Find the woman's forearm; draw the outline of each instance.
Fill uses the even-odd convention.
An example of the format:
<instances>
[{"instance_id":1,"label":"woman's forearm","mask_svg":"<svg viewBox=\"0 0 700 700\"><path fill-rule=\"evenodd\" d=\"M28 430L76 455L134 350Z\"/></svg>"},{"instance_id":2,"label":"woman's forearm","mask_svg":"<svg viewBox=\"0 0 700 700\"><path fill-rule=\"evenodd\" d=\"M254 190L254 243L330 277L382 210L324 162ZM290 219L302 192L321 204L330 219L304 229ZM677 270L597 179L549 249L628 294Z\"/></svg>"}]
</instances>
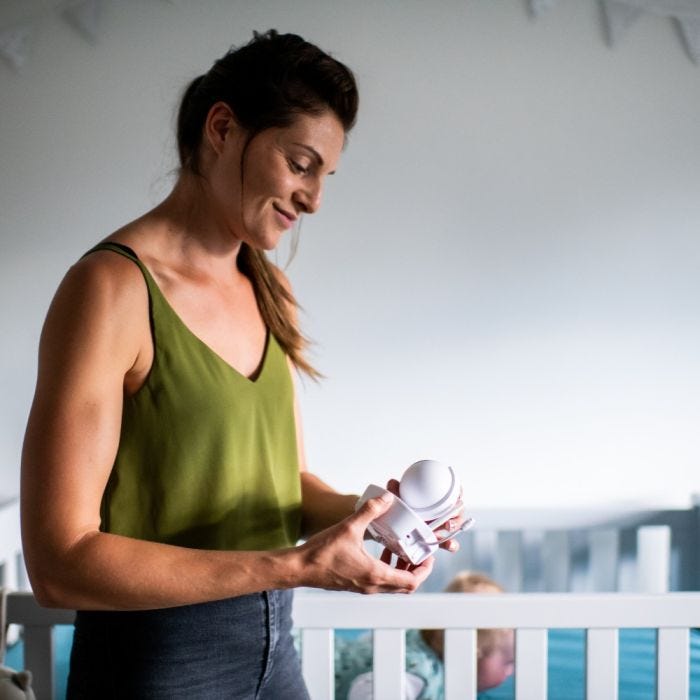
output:
<instances>
[{"instance_id":1,"label":"woman's forearm","mask_svg":"<svg viewBox=\"0 0 700 700\"><path fill-rule=\"evenodd\" d=\"M353 494L341 494L324 482L318 477L304 470L301 474L302 498L302 533L305 538L337 523L354 512L358 496Z\"/></svg>"},{"instance_id":2,"label":"woman's forearm","mask_svg":"<svg viewBox=\"0 0 700 700\"><path fill-rule=\"evenodd\" d=\"M362 540L368 524L386 510L390 503L384 498L375 498L368 501L353 515L311 537L302 545L293 548L260 552L198 550L144 541L106 533L92 532L84 536L68 550L59 554L40 547L34 549L30 568L35 595L42 606L76 609L119 610L155 609L209 601L266 590L304 586L369 593L407 593L415 590L432 570L432 557L410 571L396 569L371 557L364 551ZM348 499L329 498L334 507L323 510L328 518L333 510L338 515L347 510Z\"/></svg>"},{"instance_id":3,"label":"woman's forearm","mask_svg":"<svg viewBox=\"0 0 700 700\"><path fill-rule=\"evenodd\" d=\"M204 602L276 588L288 588L302 584L303 565L299 551L295 549L250 552L201 550L151 542L95 531L84 536L68 550L60 553L36 552L30 568L33 589L39 603L44 606L77 609L129 610L162 608Z\"/></svg>"}]
</instances>

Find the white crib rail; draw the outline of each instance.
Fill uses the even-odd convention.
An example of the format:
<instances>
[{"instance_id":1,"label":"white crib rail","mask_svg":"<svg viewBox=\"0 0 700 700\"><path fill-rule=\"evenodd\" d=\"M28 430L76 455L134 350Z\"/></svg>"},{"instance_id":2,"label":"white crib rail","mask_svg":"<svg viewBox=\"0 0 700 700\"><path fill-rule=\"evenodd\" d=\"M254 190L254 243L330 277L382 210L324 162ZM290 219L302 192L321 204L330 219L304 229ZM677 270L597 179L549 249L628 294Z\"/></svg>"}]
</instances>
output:
<instances>
[{"instance_id":1,"label":"white crib rail","mask_svg":"<svg viewBox=\"0 0 700 700\"><path fill-rule=\"evenodd\" d=\"M21 553L21 543L19 505L19 501L17 497L6 499L0 499L0 586L15 590L24 588L26 584L26 574Z\"/></svg>"},{"instance_id":2,"label":"white crib rail","mask_svg":"<svg viewBox=\"0 0 700 700\"><path fill-rule=\"evenodd\" d=\"M462 551L449 560L438 560L437 578L441 589L457 570L467 568L488 572L509 592L571 592L574 568L578 571L577 592L664 592L670 590L671 576L671 528L667 525L643 525L636 528L636 552L621 556L621 541L624 528L610 525L583 531L571 529L545 530L476 530L465 535L462 540ZM620 572L625 563L633 566L633 577L622 584ZM585 562L576 566L583 554ZM528 571L530 576L526 584Z\"/></svg>"},{"instance_id":3,"label":"white crib rail","mask_svg":"<svg viewBox=\"0 0 700 700\"><path fill-rule=\"evenodd\" d=\"M24 667L32 671L33 677L33 687L37 700L52 700L54 696L54 657L52 627L56 625L73 625L75 614L72 610L48 609L39 606L32 593L26 592L9 593L7 601L7 622L24 625Z\"/></svg>"},{"instance_id":4,"label":"white crib rail","mask_svg":"<svg viewBox=\"0 0 700 700\"><path fill-rule=\"evenodd\" d=\"M411 596L364 596L348 594L301 592L295 596L294 623L302 632L302 666L312 700L333 700L334 693L332 629L373 629L375 633L374 674L375 697L384 700L403 700L402 689L404 671L403 630L421 628L445 629L445 700L474 700L476 696L475 630L481 628L514 628L516 632L516 700L544 700L547 696L547 630L551 628L582 628L587 630L587 699L592 700L618 700L617 638L619 628L656 628L658 632L658 700L687 700L689 693L689 628L700 626L700 593L640 594L601 593L597 594L513 594L491 595L423 594Z\"/></svg>"}]
</instances>

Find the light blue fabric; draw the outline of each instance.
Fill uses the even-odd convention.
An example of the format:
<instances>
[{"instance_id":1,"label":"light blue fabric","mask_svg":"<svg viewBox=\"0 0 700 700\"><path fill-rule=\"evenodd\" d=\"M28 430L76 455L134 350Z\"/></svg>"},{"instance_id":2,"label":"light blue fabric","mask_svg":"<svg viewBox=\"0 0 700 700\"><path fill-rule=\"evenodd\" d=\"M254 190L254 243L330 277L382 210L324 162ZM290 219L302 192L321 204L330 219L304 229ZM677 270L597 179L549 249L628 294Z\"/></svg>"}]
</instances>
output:
<instances>
[{"instance_id":1,"label":"light blue fabric","mask_svg":"<svg viewBox=\"0 0 700 700\"><path fill-rule=\"evenodd\" d=\"M335 642L335 664L336 700L346 700L351 685L358 676L372 670L373 645L371 633L367 632L359 636L337 634ZM422 679L424 685L417 700L443 700L444 696L443 668L442 663L435 653L423 640L418 630L408 630L406 634L406 671Z\"/></svg>"},{"instance_id":2,"label":"light blue fabric","mask_svg":"<svg viewBox=\"0 0 700 700\"><path fill-rule=\"evenodd\" d=\"M585 631L560 629L549 631L548 676L549 697L558 700L584 700ZM656 648L656 635L654 630L629 630L620 631L620 685L619 700L651 700L655 698ZM55 690L57 700L64 700L73 627L61 626L54 629L55 667ZM700 700L700 630L690 630L690 700ZM479 700L514 700L514 678L511 677L499 687L479 694ZM8 649L5 665L18 669L23 667L23 644L19 643ZM336 641L346 643L356 639L368 630L336 630Z\"/></svg>"}]
</instances>

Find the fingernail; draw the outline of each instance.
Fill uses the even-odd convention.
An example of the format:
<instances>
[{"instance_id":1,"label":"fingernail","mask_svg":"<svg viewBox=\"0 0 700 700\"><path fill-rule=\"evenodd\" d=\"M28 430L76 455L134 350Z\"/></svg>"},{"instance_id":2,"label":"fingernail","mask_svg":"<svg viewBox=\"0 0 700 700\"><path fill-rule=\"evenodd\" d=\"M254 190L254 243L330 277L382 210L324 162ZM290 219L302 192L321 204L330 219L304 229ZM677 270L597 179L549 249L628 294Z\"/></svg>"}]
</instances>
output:
<instances>
[{"instance_id":1,"label":"fingernail","mask_svg":"<svg viewBox=\"0 0 700 700\"><path fill-rule=\"evenodd\" d=\"M394 497L392 493L388 491L384 491L379 498L382 502L388 503L392 502Z\"/></svg>"}]
</instances>

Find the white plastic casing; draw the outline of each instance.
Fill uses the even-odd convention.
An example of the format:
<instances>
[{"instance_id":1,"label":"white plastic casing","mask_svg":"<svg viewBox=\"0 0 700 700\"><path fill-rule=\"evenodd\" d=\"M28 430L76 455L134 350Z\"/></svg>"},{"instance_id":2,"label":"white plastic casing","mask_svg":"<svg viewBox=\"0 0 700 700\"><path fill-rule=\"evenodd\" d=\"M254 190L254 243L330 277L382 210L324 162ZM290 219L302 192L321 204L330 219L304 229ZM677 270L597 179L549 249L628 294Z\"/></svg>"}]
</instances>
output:
<instances>
[{"instance_id":1,"label":"white plastic casing","mask_svg":"<svg viewBox=\"0 0 700 700\"><path fill-rule=\"evenodd\" d=\"M432 523L434 527L446 521L450 516L460 496L461 486L457 477L452 467L433 460L421 460L411 465L404 473L400 481L399 492L401 498L424 522L441 521Z\"/></svg>"},{"instance_id":2,"label":"white plastic casing","mask_svg":"<svg viewBox=\"0 0 700 700\"><path fill-rule=\"evenodd\" d=\"M395 496L390 508L367 527L372 537L398 556L414 564L419 564L437 550L439 543L433 530L446 521L460 512L462 505L460 501L461 486L453 468L432 460L422 460L410 466L404 473L399 485L400 498ZM369 499L385 493L386 489L371 483L358 501L356 509ZM470 526L473 521L467 520L462 530Z\"/></svg>"}]
</instances>

